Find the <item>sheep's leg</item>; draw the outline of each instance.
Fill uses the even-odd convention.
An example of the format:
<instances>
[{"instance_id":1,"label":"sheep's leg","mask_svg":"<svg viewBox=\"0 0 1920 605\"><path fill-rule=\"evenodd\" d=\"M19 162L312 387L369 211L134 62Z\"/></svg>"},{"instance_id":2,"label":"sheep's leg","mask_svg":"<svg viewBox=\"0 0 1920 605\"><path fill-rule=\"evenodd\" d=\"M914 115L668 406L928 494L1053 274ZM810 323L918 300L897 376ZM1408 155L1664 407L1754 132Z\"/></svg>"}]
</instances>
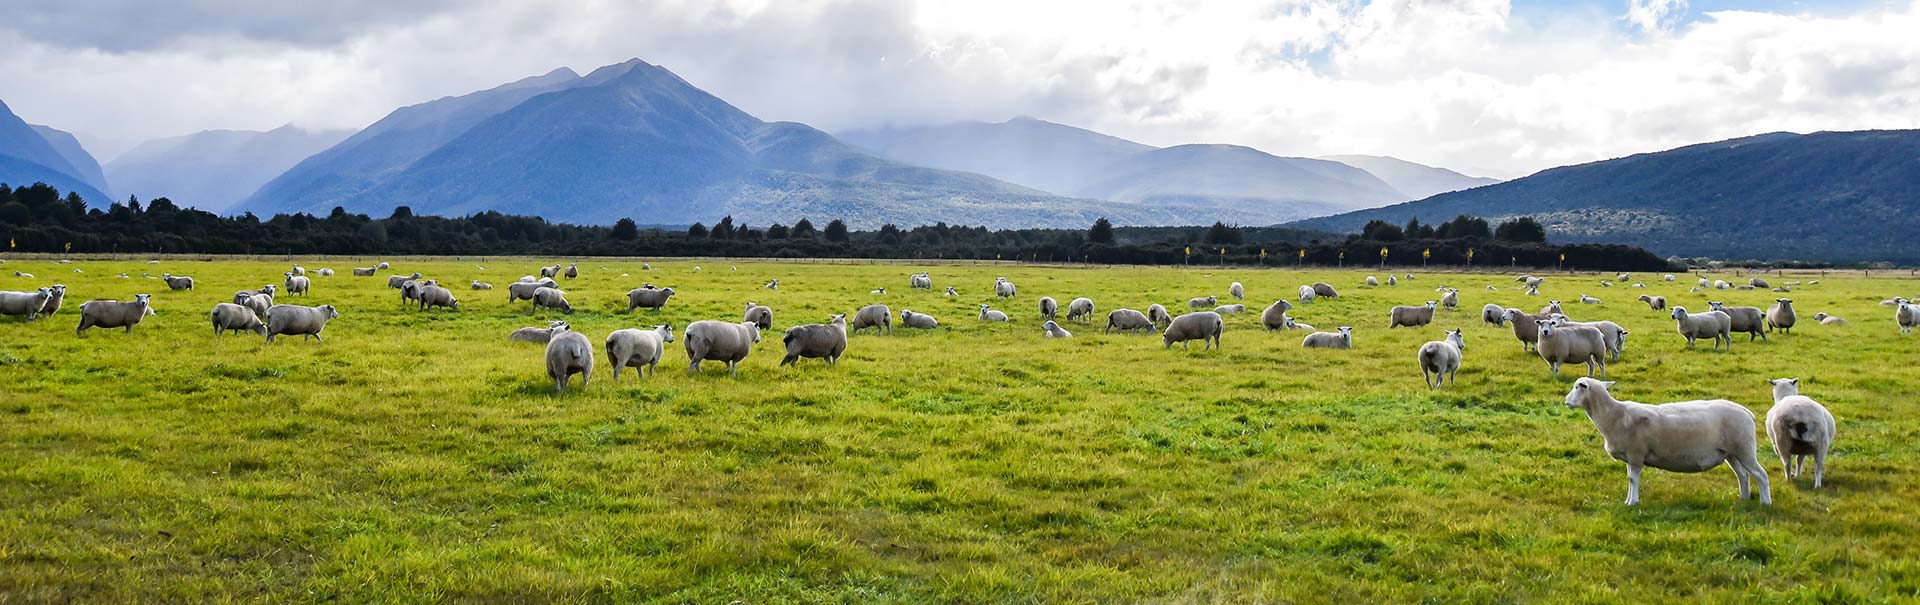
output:
<instances>
[{"instance_id":1,"label":"sheep's leg","mask_svg":"<svg viewBox=\"0 0 1920 605\"><path fill-rule=\"evenodd\" d=\"M1427 386L1430 390L1434 388L1433 381L1429 374L1429 369L1423 365L1422 367L1423 381L1423 385Z\"/></svg>"},{"instance_id":2,"label":"sheep's leg","mask_svg":"<svg viewBox=\"0 0 1920 605\"><path fill-rule=\"evenodd\" d=\"M1744 468L1736 459L1729 458L1726 463L1735 473L1739 487L1740 499L1745 500L1751 498L1750 472Z\"/></svg>"},{"instance_id":3,"label":"sheep's leg","mask_svg":"<svg viewBox=\"0 0 1920 605\"><path fill-rule=\"evenodd\" d=\"M1815 467L1815 475L1814 486L1816 489L1821 487L1824 473L1824 463L1826 456L1826 452L1825 448L1815 449L1814 459Z\"/></svg>"},{"instance_id":4,"label":"sheep's leg","mask_svg":"<svg viewBox=\"0 0 1920 605\"><path fill-rule=\"evenodd\" d=\"M727 364L728 369L730 378L737 378L737 361L728 361Z\"/></svg>"},{"instance_id":5,"label":"sheep's leg","mask_svg":"<svg viewBox=\"0 0 1920 605\"><path fill-rule=\"evenodd\" d=\"M1772 505L1769 479L1766 471L1753 455L1749 454L1743 462L1749 469L1749 479L1756 484L1755 488L1759 493L1759 500L1762 505Z\"/></svg>"},{"instance_id":6,"label":"sheep's leg","mask_svg":"<svg viewBox=\"0 0 1920 605\"><path fill-rule=\"evenodd\" d=\"M1636 461L1628 461L1628 470L1629 488L1625 503L1628 506L1633 506L1638 504L1639 500L1639 488L1642 468L1640 463Z\"/></svg>"},{"instance_id":7,"label":"sheep's leg","mask_svg":"<svg viewBox=\"0 0 1920 605\"><path fill-rule=\"evenodd\" d=\"M1776 444L1776 452L1782 462L1784 474L1790 478L1798 474L1795 468L1795 462L1798 457L1790 454Z\"/></svg>"},{"instance_id":8,"label":"sheep's leg","mask_svg":"<svg viewBox=\"0 0 1920 605\"><path fill-rule=\"evenodd\" d=\"M1457 386L1457 368L1449 370L1448 375L1448 386Z\"/></svg>"}]
</instances>

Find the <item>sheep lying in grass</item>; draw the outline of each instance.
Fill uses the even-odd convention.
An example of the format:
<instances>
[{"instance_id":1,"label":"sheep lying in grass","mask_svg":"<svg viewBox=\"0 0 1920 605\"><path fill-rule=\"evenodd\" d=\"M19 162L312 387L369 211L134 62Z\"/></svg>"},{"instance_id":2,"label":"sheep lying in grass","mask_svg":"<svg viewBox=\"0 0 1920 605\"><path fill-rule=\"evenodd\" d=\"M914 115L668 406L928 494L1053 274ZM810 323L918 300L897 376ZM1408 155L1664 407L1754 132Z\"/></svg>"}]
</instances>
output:
<instances>
[{"instance_id":1,"label":"sheep lying in grass","mask_svg":"<svg viewBox=\"0 0 1920 605\"><path fill-rule=\"evenodd\" d=\"M886 288L882 287L870 291L870 295L882 295L886 294Z\"/></svg>"},{"instance_id":2,"label":"sheep lying in grass","mask_svg":"<svg viewBox=\"0 0 1920 605\"><path fill-rule=\"evenodd\" d=\"M565 392L572 374L581 374L580 388L585 388L590 380L594 363L593 348L585 335L568 329L557 330L545 348L545 363L547 374L554 382L556 392Z\"/></svg>"},{"instance_id":3,"label":"sheep lying in grass","mask_svg":"<svg viewBox=\"0 0 1920 605\"><path fill-rule=\"evenodd\" d=\"M1714 310L1722 312L1729 316L1731 333L1748 333L1750 343L1757 337L1762 340L1766 340L1764 312L1757 307L1742 306L1738 307L1728 307L1717 301L1709 301L1710 307Z\"/></svg>"},{"instance_id":4,"label":"sheep lying in grass","mask_svg":"<svg viewBox=\"0 0 1920 605\"><path fill-rule=\"evenodd\" d=\"M892 312L888 306L883 304L873 304L864 307L857 311L849 323L850 332L857 332L863 328L874 327L878 333L882 331L891 335L891 324Z\"/></svg>"},{"instance_id":5,"label":"sheep lying in grass","mask_svg":"<svg viewBox=\"0 0 1920 605\"><path fill-rule=\"evenodd\" d=\"M489 283L473 280L470 285L471 289L476 291L493 289L493 286Z\"/></svg>"},{"instance_id":6,"label":"sheep lying in grass","mask_svg":"<svg viewBox=\"0 0 1920 605\"><path fill-rule=\"evenodd\" d=\"M1069 338L1073 335L1053 321L1047 321L1041 326L1045 337L1050 339L1055 338Z\"/></svg>"},{"instance_id":7,"label":"sheep lying in grass","mask_svg":"<svg viewBox=\"0 0 1920 605\"><path fill-rule=\"evenodd\" d=\"M1783 378L1768 381L1772 386L1774 404L1766 416L1766 428L1776 454L1781 459L1784 474L1789 478L1800 476L1807 456L1813 456L1815 464L1814 488L1822 487L1825 462L1836 434L1836 423L1833 416L1824 406L1800 394L1797 378Z\"/></svg>"},{"instance_id":8,"label":"sheep lying in grass","mask_svg":"<svg viewBox=\"0 0 1920 605\"><path fill-rule=\"evenodd\" d=\"M830 317L829 322L822 324L811 324L795 326L785 331L783 338L786 354L780 364L782 366L794 364L801 358L822 358L829 365L835 365L846 349L848 342L847 333L848 323L845 314L837 314Z\"/></svg>"},{"instance_id":9,"label":"sheep lying in grass","mask_svg":"<svg viewBox=\"0 0 1920 605\"><path fill-rule=\"evenodd\" d=\"M513 341L539 343L544 344L550 342L552 335L558 331L570 328L569 324L563 321L551 321L548 327L526 327L516 330L509 335L509 339Z\"/></svg>"},{"instance_id":10,"label":"sheep lying in grass","mask_svg":"<svg viewBox=\"0 0 1920 605\"><path fill-rule=\"evenodd\" d=\"M1662 296L1642 295L1637 299L1647 304L1651 310L1657 311L1665 309L1667 304L1666 298Z\"/></svg>"},{"instance_id":11,"label":"sheep lying in grass","mask_svg":"<svg viewBox=\"0 0 1920 605\"><path fill-rule=\"evenodd\" d=\"M1417 361L1423 371L1423 382L1431 389L1439 387L1443 377L1452 385L1454 376L1461 364L1464 350L1464 341L1461 329L1448 331L1444 340L1427 342L1419 348L1417 354Z\"/></svg>"},{"instance_id":12,"label":"sheep lying in grass","mask_svg":"<svg viewBox=\"0 0 1920 605\"><path fill-rule=\"evenodd\" d=\"M1071 301L1068 306L1068 312L1066 318L1069 321L1075 321L1076 319L1082 323L1090 323L1092 315L1095 313L1095 305L1089 298L1081 297Z\"/></svg>"},{"instance_id":13,"label":"sheep lying in grass","mask_svg":"<svg viewBox=\"0 0 1920 605\"><path fill-rule=\"evenodd\" d=\"M903 309L900 314L903 326L915 329L932 329L938 327L938 320L933 316L921 313L917 313L909 309Z\"/></svg>"},{"instance_id":14,"label":"sheep lying in grass","mask_svg":"<svg viewBox=\"0 0 1920 605\"><path fill-rule=\"evenodd\" d=\"M265 335L266 327L264 323L254 311L244 306L231 303L219 303L212 310L209 315L210 322L216 335L220 335L230 331L237 333L244 331Z\"/></svg>"},{"instance_id":15,"label":"sheep lying in grass","mask_svg":"<svg viewBox=\"0 0 1920 605\"><path fill-rule=\"evenodd\" d=\"M1603 304L1600 299L1583 294L1581 294L1579 300L1581 304Z\"/></svg>"},{"instance_id":16,"label":"sheep lying in grass","mask_svg":"<svg viewBox=\"0 0 1920 605\"><path fill-rule=\"evenodd\" d=\"M1672 274L1664 274L1663 277L1663 281L1670 282L1675 282L1677 278Z\"/></svg>"},{"instance_id":17,"label":"sheep lying in grass","mask_svg":"<svg viewBox=\"0 0 1920 605\"><path fill-rule=\"evenodd\" d=\"M1688 348L1694 348L1697 338L1713 337L1715 341L1714 349L1719 349L1722 342L1726 343L1726 350L1731 351L1731 342L1730 332L1731 320L1724 312L1712 311L1701 314L1690 314L1684 307L1674 306L1670 316L1677 321L1677 331L1687 339Z\"/></svg>"},{"instance_id":18,"label":"sheep lying in grass","mask_svg":"<svg viewBox=\"0 0 1920 605\"><path fill-rule=\"evenodd\" d=\"M656 312L662 309L675 292L673 288L653 288L648 284L640 288L630 290L627 294L629 301L629 306L626 312L630 313L639 308L646 308Z\"/></svg>"},{"instance_id":19,"label":"sheep lying in grass","mask_svg":"<svg viewBox=\"0 0 1920 605\"><path fill-rule=\"evenodd\" d=\"M1133 331L1153 331L1156 327L1146 314L1132 309L1122 308L1109 313L1107 324L1102 333L1109 333L1117 329L1124 332Z\"/></svg>"},{"instance_id":20,"label":"sheep lying in grass","mask_svg":"<svg viewBox=\"0 0 1920 605\"><path fill-rule=\"evenodd\" d=\"M1149 321L1155 324L1156 328L1168 324L1172 321L1172 317L1165 307L1157 303L1150 305L1146 311Z\"/></svg>"},{"instance_id":21,"label":"sheep lying in grass","mask_svg":"<svg viewBox=\"0 0 1920 605\"><path fill-rule=\"evenodd\" d=\"M80 321L75 335L83 334L92 327L111 328L124 328L124 332L128 333L147 316L155 314L149 303L150 294L137 294L134 301L101 300L89 301L80 305ZM51 289L44 288L42 290L51 296Z\"/></svg>"},{"instance_id":22,"label":"sheep lying in grass","mask_svg":"<svg viewBox=\"0 0 1920 605\"><path fill-rule=\"evenodd\" d=\"M1056 301L1050 296L1043 296L1038 301L1039 317L1044 321L1054 321L1057 317L1057 311L1058 307Z\"/></svg>"},{"instance_id":23,"label":"sheep lying in grass","mask_svg":"<svg viewBox=\"0 0 1920 605\"><path fill-rule=\"evenodd\" d=\"M750 301L746 303L743 315L743 321L753 322L763 330L770 329L773 322L773 311L768 307Z\"/></svg>"},{"instance_id":24,"label":"sheep lying in grass","mask_svg":"<svg viewBox=\"0 0 1920 605\"><path fill-rule=\"evenodd\" d=\"M1244 301L1245 298L1243 285L1239 282L1236 281L1231 283L1229 287L1229 294L1237 300Z\"/></svg>"},{"instance_id":25,"label":"sheep lying in grass","mask_svg":"<svg viewBox=\"0 0 1920 605\"><path fill-rule=\"evenodd\" d=\"M1776 303L1766 310L1765 315L1768 331L1777 330L1783 333L1790 334L1791 330L1797 322L1797 315L1792 305L1791 299L1776 299Z\"/></svg>"},{"instance_id":26,"label":"sheep lying in grass","mask_svg":"<svg viewBox=\"0 0 1920 605\"><path fill-rule=\"evenodd\" d=\"M1197 311L1173 318L1166 329L1162 332L1163 342L1163 349L1170 348L1173 343L1178 342L1182 344L1184 349L1189 348L1189 341L1195 339L1203 340L1208 351L1220 346L1220 339L1224 329L1224 322L1219 314L1211 311Z\"/></svg>"},{"instance_id":27,"label":"sheep lying in grass","mask_svg":"<svg viewBox=\"0 0 1920 605\"><path fill-rule=\"evenodd\" d=\"M734 323L712 320L701 320L690 324L683 334L684 347L689 359L688 372L699 373L701 362L707 360L721 361L725 363L730 377L737 377L737 366L751 353L752 345L760 342L761 334L757 326L749 322Z\"/></svg>"},{"instance_id":28,"label":"sheep lying in grass","mask_svg":"<svg viewBox=\"0 0 1920 605\"><path fill-rule=\"evenodd\" d=\"M1234 315L1243 314L1246 309L1245 304L1237 304L1222 305L1214 309L1214 312L1223 315Z\"/></svg>"},{"instance_id":29,"label":"sheep lying in grass","mask_svg":"<svg viewBox=\"0 0 1920 605\"><path fill-rule=\"evenodd\" d=\"M1561 365L1568 362L1584 362L1589 368L1589 376L1593 376L1597 365L1599 375L1604 378L1607 349L1604 337L1599 330L1589 326L1563 325L1554 319L1539 323L1540 332L1536 352L1542 359L1548 362L1553 376L1559 376Z\"/></svg>"},{"instance_id":30,"label":"sheep lying in grass","mask_svg":"<svg viewBox=\"0 0 1920 605\"><path fill-rule=\"evenodd\" d=\"M1315 330L1313 325L1300 322L1293 318L1287 318L1286 329L1291 330L1304 330L1311 331Z\"/></svg>"},{"instance_id":31,"label":"sheep lying in grass","mask_svg":"<svg viewBox=\"0 0 1920 605\"><path fill-rule=\"evenodd\" d=\"M1485 323L1498 327L1504 327L1507 320L1507 309L1499 305L1490 303L1483 307L1483 314L1482 318Z\"/></svg>"},{"instance_id":32,"label":"sheep lying in grass","mask_svg":"<svg viewBox=\"0 0 1920 605\"><path fill-rule=\"evenodd\" d=\"M1288 319L1287 314L1292 308L1292 304L1285 300L1278 300L1263 310L1261 317L1262 325L1269 331L1286 329Z\"/></svg>"},{"instance_id":33,"label":"sheep lying in grass","mask_svg":"<svg viewBox=\"0 0 1920 605\"><path fill-rule=\"evenodd\" d=\"M163 273L162 279L171 290L178 291L183 290L192 291L194 288L194 278L187 276L175 276L169 273Z\"/></svg>"},{"instance_id":34,"label":"sheep lying in grass","mask_svg":"<svg viewBox=\"0 0 1920 605\"><path fill-rule=\"evenodd\" d=\"M957 291L953 287L949 286L945 289L944 296L952 297L957 295Z\"/></svg>"},{"instance_id":35,"label":"sheep lying in grass","mask_svg":"<svg viewBox=\"0 0 1920 605\"><path fill-rule=\"evenodd\" d=\"M980 304L979 320L993 322L1005 322L1009 321L1008 315L1002 311L990 309L989 305L985 304Z\"/></svg>"},{"instance_id":36,"label":"sheep lying in grass","mask_svg":"<svg viewBox=\"0 0 1920 605\"><path fill-rule=\"evenodd\" d=\"M779 279L773 279L766 283L763 287L765 289L774 290L778 291Z\"/></svg>"},{"instance_id":37,"label":"sheep lying in grass","mask_svg":"<svg viewBox=\"0 0 1920 605\"><path fill-rule=\"evenodd\" d=\"M390 267L390 263L384 261L377 264L375 268L379 270L388 270Z\"/></svg>"},{"instance_id":38,"label":"sheep lying in grass","mask_svg":"<svg viewBox=\"0 0 1920 605\"><path fill-rule=\"evenodd\" d=\"M1395 306L1390 311L1390 329L1403 326L1410 327L1424 326L1432 322L1434 312L1438 303L1434 301L1427 301L1424 306Z\"/></svg>"},{"instance_id":39,"label":"sheep lying in grass","mask_svg":"<svg viewBox=\"0 0 1920 605\"><path fill-rule=\"evenodd\" d=\"M1756 487L1762 504L1772 503L1766 470L1758 462L1754 414L1745 408L1728 400L1689 401L1654 405L1616 400L1609 391L1615 383L1580 377L1564 401L1569 408L1583 409L1603 437L1605 450L1614 459L1626 462L1629 482L1625 505L1637 505L1640 499L1639 488L1642 468L1647 466L1668 471L1690 473L1705 472L1726 463L1738 476L1741 499L1749 498Z\"/></svg>"},{"instance_id":40,"label":"sheep lying in grass","mask_svg":"<svg viewBox=\"0 0 1920 605\"><path fill-rule=\"evenodd\" d=\"M20 292L10 291L0 292L0 315L24 315L29 322L36 320L52 296L52 288L40 288L32 292Z\"/></svg>"},{"instance_id":41,"label":"sheep lying in grass","mask_svg":"<svg viewBox=\"0 0 1920 605\"><path fill-rule=\"evenodd\" d=\"M1316 332L1309 334L1303 339L1302 347L1309 348L1352 349L1352 326L1340 326L1337 332Z\"/></svg>"},{"instance_id":42,"label":"sheep lying in grass","mask_svg":"<svg viewBox=\"0 0 1920 605\"><path fill-rule=\"evenodd\" d=\"M1190 308L1198 309L1215 307L1218 301L1218 296L1210 296L1199 298L1191 298L1188 303Z\"/></svg>"},{"instance_id":43,"label":"sheep lying in grass","mask_svg":"<svg viewBox=\"0 0 1920 605\"><path fill-rule=\"evenodd\" d=\"M1841 325L1845 325L1850 322L1840 317L1830 315L1824 312L1818 312L1813 318L1822 325L1830 326Z\"/></svg>"},{"instance_id":44,"label":"sheep lying in grass","mask_svg":"<svg viewBox=\"0 0 1920 605\"><path fill-rule=\"evenodd\" d=\"M1771 287L1769 281L1756 277L1756 278L1749 278L1749 285L1758 288L1767 288Z\"/></svg>"}]
</instances>

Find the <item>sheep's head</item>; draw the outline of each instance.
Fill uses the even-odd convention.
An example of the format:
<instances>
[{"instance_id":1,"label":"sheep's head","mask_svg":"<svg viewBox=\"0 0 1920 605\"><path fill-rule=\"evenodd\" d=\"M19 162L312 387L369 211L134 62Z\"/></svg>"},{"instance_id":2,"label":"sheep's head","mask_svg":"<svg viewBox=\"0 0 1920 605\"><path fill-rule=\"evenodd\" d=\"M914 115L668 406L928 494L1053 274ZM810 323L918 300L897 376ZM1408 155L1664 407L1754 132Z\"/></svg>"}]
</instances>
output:
<instances>
[{"instance_id":1,"label":"sheep's head","mask_svg":"<svg viewBox=\"0 0 1920 605\"><path fill-rule=\"evenodd\" d=\"M1425 306L1428 310L1432 310L1436 308L1438 303L1435 301L1426 301Z\"/></svg>"},{"instance_id":2,"label":"sheep's head","mask_svg":"<svg viewBox=\"0 0 1920 605\"><path fill-rule=\"evenodd\" d=\"M1799 394L1798 383L1798 378L1781 378L1767 381L1772 385L1774 399L1777 401L1786 397L1797 395Z\"/></svg>"},{"instance_id":3,"label":"sheep's head","mask_svg":"<svg viewBox=\"0 0 1920 605\"><path fill-rule=\"evenodd\" d=\"M1670 317L1677 320L1684 320L1688 315L1688 311L1683 306L1674 306L1670 314Z\"/></svg>"},{"instance_id":4,"label":"sheep's head","mask_svg":"<svg viewBox=\"0 0 1920 605\"><path fill-rule=\"evenodd\" d=\"M1543 341L1553 334L1558 323L1557 320L1550 319L1539 323L1539 336Z\"/></svg>"},{"instance_id":5,"label":"sheep's head","mask_svg":"<svg viewBox=\"0 0 1920 605\"><path fill-rule=\"evenodd\" d=\"M747 326L751 334L751 342L756 344L762 342L761 331L757 324L749 322Z\"/></svg>"},{"instance_id":6,"label":"sheep's head","mask_svg":"<svg viewBox=\"0 0 1920 605\"><path fill-rule=\"evenodd\" d=\"M1345 338L1351 339L1352 332L1353 328L1350 326L1342 326L1337 329Z\"/></svg>"},{"instance_id":7,"label":"sheep's head","mask_svg":"<svg viewBox=\"0 0 1920 605\"><path fill-rule=\"evenodd\" d=\"M1610 389L1614 382L1605 382L1587 377L1582 377L1577 380L1565 399L1565 403L1568 408L1585 408L1589 402L1599 397L1610 397Z\"/></svg>"},{"instance_id":8,"label":"sheep's head","mask_svg":"<svg viewBox=\"0 0 1920 605\"><path fill-rule=\"evenodd\" d=\"M1464 339L1462 330L1457 328L1446 333L1446 340L1453 344L1457 348L1464 351Z\"/></svg>"},{"instance_id":9,"label":"sheep's head","mask_svg":"<svg viewBox=\"0 0 1920 605\"><path fill-rule=\"evenodd\" d=\"M1710 308L1714 310L1721 311L1725 310L1723 305L1721 301L1709 301Z\"/></svg>"},{"instance_id":10,"label":"sheep's head","mask_svg":"<svg viewBox=\"0 0 1920 605\"><path fill-rule=\"evenodd\" d=\"M1790 306L1793 300L1784 298L1779 298L1781 299L1776 299L1776 303L1777 302L1784 306Z\"/></svg>"},{"instance_id":11,"label":"sheep's head","mask_svg":"<svg viewBox=\"0 0 1920 605\"><path fill-rule=\"evenodd\" d=\"M324 305L319 307L324 313L327 318L330 319L338 318L339 315L336 309L333 305Z\"/></svg>"},{"instance_id":12,"label":"sheep's head","mask_svg":"<svg viewBox=\"0 0 1920 605\"><path fill-rule=\"evenodd\" d=\"M655 330L661 335L662 341L667 343L676 342L671 324L663 324L661 325L655 326Z\"/></svg>"}]
</instances>

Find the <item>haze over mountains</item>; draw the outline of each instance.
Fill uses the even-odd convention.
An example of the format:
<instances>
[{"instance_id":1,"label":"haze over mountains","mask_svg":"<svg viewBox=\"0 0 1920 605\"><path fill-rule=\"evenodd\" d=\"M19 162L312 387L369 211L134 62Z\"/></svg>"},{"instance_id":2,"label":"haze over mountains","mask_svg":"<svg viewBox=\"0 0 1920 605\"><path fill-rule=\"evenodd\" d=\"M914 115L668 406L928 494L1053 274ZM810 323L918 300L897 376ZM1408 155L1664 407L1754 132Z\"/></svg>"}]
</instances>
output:
<instances>
[{"instance_id":1,"label":"haze over mountains","mask_svg":"<svg viewBox=\"0 0 1920 605\"><path fill-rule=\"evenodd\" d=\"M340 130L311 132L288 125L269 131L214 130L144 142L108 163L105 170L107 180L113 184L113 194L122 197L133 195L145 200L166 196L177 202L213 212L224 212L269 181L304 159L337 143L353 132Z\"/></svg>"},{"instance_id":2,"label":"haze over mountains","mask_svg":"<svg viewBox=\"0 0 1920 605\"><path fill-rule=\"evenodd\" d=\"M76 167L37 129L20 118L4 102L0 100L0 183L25 186L38 182L44 182L61 190L76 192L89 201L107 199L106 193L83 178L88 172ZM66 133L46 128L56 134L57 139ZM92 172L98 172L98 163L91 163ZM91 156L86 156L86 161L91 162Z\"/></svg>"}]
</instances>

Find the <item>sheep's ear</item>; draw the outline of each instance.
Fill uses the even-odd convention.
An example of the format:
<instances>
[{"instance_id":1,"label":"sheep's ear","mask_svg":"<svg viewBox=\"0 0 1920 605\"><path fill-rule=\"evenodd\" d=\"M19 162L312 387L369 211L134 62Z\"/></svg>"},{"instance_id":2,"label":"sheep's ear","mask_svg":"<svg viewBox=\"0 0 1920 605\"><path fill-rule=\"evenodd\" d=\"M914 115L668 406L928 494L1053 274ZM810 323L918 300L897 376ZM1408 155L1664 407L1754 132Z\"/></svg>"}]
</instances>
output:
<instances>
[{"instance_id":1,"label":"sheep's ear","mask_svg":"<svg viewBox=\"0 0 1920 605\"><path fill-rule=\"evenodd\" d=\"M1790 384L1797 386L1798 382L1798 378L1791 378L1787 380L1789 380Z\"/></svg>"},{"instance_id":2,"label":"sheep's ear","mask_svg":"<svg viewBox=\"0 0 1920 605\"><path fill-rule=\"evenodd\" d=\"M1616 384L1616 381L1608 381L1599 383L1604 387L1609 389Z\"/></svg>"}]
</instances>

